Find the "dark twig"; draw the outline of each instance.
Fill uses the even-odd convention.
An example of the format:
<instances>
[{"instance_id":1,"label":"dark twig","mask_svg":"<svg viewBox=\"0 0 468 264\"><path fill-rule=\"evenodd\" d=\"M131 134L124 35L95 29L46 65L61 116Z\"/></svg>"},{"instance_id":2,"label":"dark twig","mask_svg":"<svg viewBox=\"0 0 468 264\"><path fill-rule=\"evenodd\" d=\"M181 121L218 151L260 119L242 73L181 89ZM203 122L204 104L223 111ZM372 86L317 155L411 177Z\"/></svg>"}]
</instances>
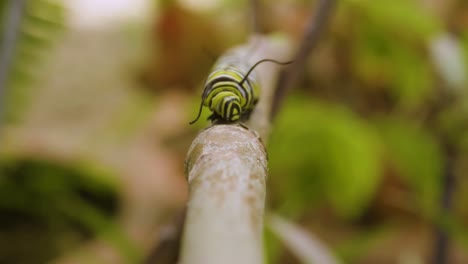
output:
<instances>
[{"instance_id":1,"label":"dark twig","mask_svg":"<svg viewBox=\"0 0 468 264\"><path fill-rule=\"evenodd\" d=\"M299 48L294 58L294 62L288 67L282 70L279 76L273 100L271 115L271 119L275 118L280 108L280 106L288 90L290 90L297 80L300 75L302 74L304 66L308 57L317 43L322 32L326 27L336 2L336 0L320 0L314 16L310 18L309 22Z\"/></svg>"},{"instance_id":2,"label":"dark twig","mask_svg":"<svg viewBox=\"0 0 468 264\"><path fill-rule=\"evenodd\" d=\"M12 65L13 55L20 31L21 22L23 14L25 7L25 0L10 0L5 11L5 17L3 35L1 38L0 53L0 124L3 119L4 105L4 99L6 91L7 77L11 69Z\"/></svg>"},{"instance_id":3,"label":"dark twig","mask_svg":"<svg viewBox=\"0 0 468 264\"><path fill-rule=\"evenodd\" d=\"M436 118L449 106L457 103L457 98L452 95L446 94L443 96L439 97L439 102L434 107L429 123L429 128L433 128L439 140L440 144L443 148L443 153L445 158L444 171L440 187L441 189L441 196L439 202L439 209L437 218L445 219L444 217L453 214L453 194L456 186L455 165L457 159L458 153L455 146L448 133L437 128ZM432 257L432 264L445 264L449 263L450 243L450 238L445 226L438 222L437 221L434 228L435 238L433 249L434 254ZM446 86L445 91L449 90Z\"/></svg>"},{"instance_id":4,"label":"dark twig","mask_svg":"<svg viewBox=\"0 0 468 264\"><path fill-rule=\"evenodd\" d=\"M260 5L259 0L250 0L251 21L252 34L253 33L262 33L261 18L260 9Z\"/></svg>"},{"instance_id":5,"label":"dark twig","mask_svg":"<svg viewBox=\"0 0 468 264\"><path fill-rule=\"evenodd\" d=\"M451 214L452 208L452 198L455 185L454 162L455 162L456 154L453 148L450 143L446 143L445 146L446 161L442 184L442 191L440 203L441 203L441 209L440 213L442 217ZM449 263L449 256L450 240L447 232L444 227L438 224L435 229L435 237L433 263L436 264L445 264Z\"/></svg>"},{"instance_id":6,"label":"dark twig","mask_svg":"<svg viewBox=\"0 0 468 264\"><path fill-rule=\"evenodd\" d=\"M157 246L152 250L147 258L144 263L147 264L176 264L178 261L181 242L181 239L186 212L186 207L179 212L175 216L172 223L170 223L165 227L163 227L163 231L160 236L160 240Z\"/></svg>"}]
</instances>

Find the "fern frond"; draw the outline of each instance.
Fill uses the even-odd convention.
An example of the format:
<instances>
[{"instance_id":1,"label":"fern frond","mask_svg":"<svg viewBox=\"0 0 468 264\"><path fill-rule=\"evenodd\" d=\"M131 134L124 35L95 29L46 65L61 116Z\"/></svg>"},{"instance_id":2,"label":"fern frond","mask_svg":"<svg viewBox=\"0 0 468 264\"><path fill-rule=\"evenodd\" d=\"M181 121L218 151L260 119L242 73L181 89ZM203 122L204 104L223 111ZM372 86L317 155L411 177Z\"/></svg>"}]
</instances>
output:
<instances>
[{"instance_id":1,"label":"fern frond","mask_svg":"<svg viewBox=\"0 0 468 264\"><path fill-rule=\"evenodd\" d=\"M38 73L45 58L46 51L50 48L62 30L63 32L65 21L65 9L60 0L11 0L0 3L0 39L1 43L0 50L0 114L5 122L15 121L20 117L22 110L26 107L31 94L30 86L31 87Z\"/></svg>"}]
</instances>

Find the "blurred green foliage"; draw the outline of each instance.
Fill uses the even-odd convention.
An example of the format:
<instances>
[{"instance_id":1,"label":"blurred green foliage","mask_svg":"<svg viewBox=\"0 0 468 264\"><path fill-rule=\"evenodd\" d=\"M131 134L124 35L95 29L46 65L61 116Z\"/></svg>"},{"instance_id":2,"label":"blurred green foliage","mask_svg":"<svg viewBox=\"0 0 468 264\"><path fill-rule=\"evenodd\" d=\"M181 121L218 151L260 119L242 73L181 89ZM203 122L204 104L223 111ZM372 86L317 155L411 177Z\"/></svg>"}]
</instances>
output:
<instances>
[{"instance_id":1,"label":"blurred green foliage","mask_svg":"<svg viewBox=\"0 0 468 264\"><path fill-rule=\"evenodd\" d=\"M86 164L63 162L57 160L41 158L34 156L14 156L10 155L2 157L0 161L0 246L2 250L0 257L0 263L42 263L75 246L84 239L88 239L111 229L114 237L119 239L109 239L115 243L120 239L119 231L112 226L112 218L117 214L120 201L119 187L112 179L105 170Z\"/></svg>"},{"instance_id":2,"label":"blurred green foliage","mask_svg":"<svg viewBox=\"0 0 468 264\"><path fill-rule=\"evenodd\" d=\"M6 99L2 99L6 104L6 120L9 122L19 119L34 91L31 90L33 80L38 80L38 75L50 48L64 28L65 16L65 9L62 2L55 0L26 0L24 12L21 18L21 23L20 27L16 29L18 36L13 56L13 61L8 76L6 88ZM3 1L0 5L0 36L3 36L5 22L9 14L9 7L10 1Z\"/></svg>"},{"instance_id":3,"label":"blurred green foliage","mask_svg":"<svg viewBox=\"0 0 468 264\"><path fill-rule=\"evenodd\" d=\"M349 16L353 24L352 29L355 34L352 40L352 48L351 52L353 67L358 78L370 84L389 89L395 100L399 102L399 107L410 108L418 107L430 97L435 80L429 56L424 49L434 37L443 32L442 22L434 15L415 1L400 0L396 1L358 1L350 0L344 1L343 16Z\"/></svg>"},{"instance_id":4,"label":"blurred green foliage","mask_svg":"<svg viewBox=\"0 0 468 264\"><path fill-rule=\"evenodd\" d=\"M358 216L370 201L384 171L382 167L388 158L396 168L401 178L415 190L416 203L427 213L436 210L441 188L441 177L445 160L436 131L428 131L420 117L406 116L407 110L428 109L428 104L441 94L438 88L440 81L434 68L427 47L430 41L444 31L444 23L428 8L415 1L368 1L349 0L342 2L336 20L349 22L346 26L351 29L350 40L351 78L362 86L363 91L379 88L383 98L388 91L392 96L392 105L389 110L402 109L406 111L377 116L367 120L352 114L353 104L350 109L332 104L321 104L317 101L292 99L284 108L273 134L270 148L273 186L278 186L279 200L288 208L301 211L325 197L341 216ZM463 126L466 120L459 107L452 113L451 126ZM464 43L465 55L468 49Z\"/></svg>"},{"instance_id":5,"label":"blurred green foliage","mask_svg":"<svg viewBox=\"0 0 468 264\"><path fill-rule=\"evenodd\" d=\"M399 35L398 41L402 38L413 41L428 41L437 34L443 31L443 25L441 21L417 0L383 0L379 1L365 0L345 0L343 2L346 6L359 14L362 18L367 20L367 26L372 27L377 26L381 32L391 35Z\"/></svg>"},{"instance_id":6,"label":"blurred green foliage","mask_svg":"<svg viewBox=\"0 0 468 264\"><path fill-rule=\"evenodd\" d=\"M440 198L441 187L442 183L443 167L445 162L442 149L435 137L419 125L410 122L406 120L400 120L393 118L382 118L377 121L377 129L379 130L382 140L386 146L387 154L403 178L415 191L415 203L417 207L423 209L426 216L434 215L437 211ZM406 201L410 203L413 201Z\"/></svg>"},{"instance_id":7,"label":"blurred green foliage","mask_svg":"<svg viewBox=\"0 0 468 264\"><path fill-rule=\"evenodd\" d=\"M434 78L429 59L425 53L420 51L419 46L401 41L395 41L396 37L386 32L378 25L366 20L361 22L353 43L352 58L353 68L357 77L369 84L375 84L380 87L387 88L391 88L390 92L395 100L399 102L400 106L404 108L412 108L420 106L420 104L426 101L431 94Z\"/></svg>"},{"instance_id":8,"label":"blurred green foliage","mask_svg":"<svg viewBox=\"0 0 468 264\"><path fill-rule=\"evenodd\" d=\"M367 206L376 189L380 179L380 166L379 161L380 147L375 133L367 125L354 114L341 106L324 104L316 101L293 98L284 108L273 133L269 148L271 175L270 181L279 185L274 190L278 192L278 200L282 201L287 210L303 210L318 202L322 202L324 197L328 200L339 215L348 218L357 217Z\"/></svg>"},{"instance_id":9,"label":"blurred green foliage","mask_svg":"<svg viewBox=\"0 0 468 264\"><path fill-rule=\"evenodd\" d=\"M441 196L447 163L446 140L458 151L466 152L468 125L466 108L467 82L459 91L448 85L438 71L429 48L432 42L449 30L447 25L454 24L448 19L462 18L467 11L449 9L452 15L442 16L436 9L417 1L400 0L396 1L348 0L341 2L333 21L327 44L334 43L330 54L310 57L311 61L321 59L326 67L329 60L337 64L337 70L319 66L309 71L313 89L304 89L287 100L274 127L269 147L270 163L270 200L273 207L293 219L327 218L331 216L318 216L322 208L332 208L337 218L352 225L370 220L386 233L395 233L399 226L393 226L391 232L386 232L384 226L398 217L411 215L431 225L440 225L452 236L463 243L468 236L463 224L467 220L461 215L444 216L441 212ZM381 239L371 239L360 249L358 239L366 236L366 230L353 226L354 236L341 239L343 246L337 246L337 252L347 261L356 262L373 245L381 243ZM468 65L468 27L451 27L452 35L462 48L463 61ZM268 234L269 259L274 263L279 259L277 242ZM457 184L454 196L460 198L467 182L459 178L466 172L456 170ZM329 52L328 46L317 51ZM352 93L349 97L349 85L353 87ZM387 218L381 218L383 209L390 211L382 214ZM331 76L332 80L325 80L323 76ZM333 88L327 87L331 83L335 84ZM465 65L465 72L468 77L468 69Z\"/></svg>"}]
</instances>

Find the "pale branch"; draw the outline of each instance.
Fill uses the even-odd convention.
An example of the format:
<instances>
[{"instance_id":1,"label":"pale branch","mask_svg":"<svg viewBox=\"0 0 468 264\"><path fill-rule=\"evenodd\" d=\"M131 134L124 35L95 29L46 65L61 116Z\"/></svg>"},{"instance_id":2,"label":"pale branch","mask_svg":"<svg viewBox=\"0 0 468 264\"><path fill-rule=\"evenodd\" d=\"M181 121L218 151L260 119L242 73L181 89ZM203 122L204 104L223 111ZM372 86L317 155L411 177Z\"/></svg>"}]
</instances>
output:
<instances>
[{"instance_id":1,"label":"pale branch","mask_svg":"<svg viewBox=\"0 0 468 264\"><path fill-rule=\"evenodd\" d=\"M188 179L190 191L187 214L182 244L181 263L203 264L218 263L247 263L258 264L262 263L262 222L264 207L267 164L266 153L263 145L255 134L241 126L225 125L216 125L202 132L193 143L189 151L189 157L187 161Z\"/></svg>"},{"instance_id":2,"label":"pale branch","mask_svg":"<svg viewBox=\"0 0 468 264\"><path fill-rule=\"evenodd\" d=\"M301 263L339 264L341 264L340 260L336 258L329 248L318 238L301 227L276 214L270 213L267 217L267 226L277 237L281 239L285 246L289 248L300 261Z\"/></svg>"},{"instance_id":3,"label":"pale branch","mask_svg":"<svg viewBox=\"0 0 468 264\"><path fill-rule=\"evenodd\" d=\"M234 263L259 264L263 263L262 240L264 207L266 188L265 184L267 176L267 153L261 139L266 140L269 132L269 114L271 107L271 100L275 77L280 66L264 64L255 70L259 78L261 90L260 100L246 127L240 124L224 125L214 125L202 131L193 142L188 152L186 163L186 171L189 187L189 198L180 254L180 264L215 264L222 263L227 264ZM252 62L265 58L284 60L288 56L289 44L276 37L264 37L256 36L245 46L245 58Z\"/></svg>"},{"instance_id":4,"label":"pale branch","mask_svg":"<svg viewBox=\"0 0 468 264\"><path fill-rule=\"evenodd\" d=\"M295 84L298 78L303 72L307 59L316 45L322 33L326 27L335 5L336 0L319 0L318 7L316 8L314 16L311 17L307 25L303 38L297 51L294 57L294 61L291 65L280 72L279 79L276 86L270 119L273 120L276 116L287 93Z\"/></svg>"}]
</instances>

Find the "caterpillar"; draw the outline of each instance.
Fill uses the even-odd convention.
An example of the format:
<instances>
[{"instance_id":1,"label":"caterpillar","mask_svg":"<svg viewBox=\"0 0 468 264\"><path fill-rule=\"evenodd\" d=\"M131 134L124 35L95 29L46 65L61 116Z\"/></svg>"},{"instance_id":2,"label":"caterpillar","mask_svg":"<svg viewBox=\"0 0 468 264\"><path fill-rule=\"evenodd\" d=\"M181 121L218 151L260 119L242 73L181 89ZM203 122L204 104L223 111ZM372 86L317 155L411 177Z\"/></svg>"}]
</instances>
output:
<instances>
[{"instance_id":1,"label":"caterpillar","mask_svg":"<svg viewBox=\"0 0 468 264\"><path fill-rule=\"evenodd\" d=\"M200 107L197 117L190 124L195 123L199 118L202 112L203 106L208 107L213 113L207 118L214 123L231 123L247 119L257 103L259 99L260 87L254 69L263 62L271 62L282 65L290 64L292 62L281 62L271 59L263 59L258 61L250 67L244 58L235 52L231 52L221 57L215 64L204 84L204 89L202 94Z\"/></svg>"}]
</instances>

